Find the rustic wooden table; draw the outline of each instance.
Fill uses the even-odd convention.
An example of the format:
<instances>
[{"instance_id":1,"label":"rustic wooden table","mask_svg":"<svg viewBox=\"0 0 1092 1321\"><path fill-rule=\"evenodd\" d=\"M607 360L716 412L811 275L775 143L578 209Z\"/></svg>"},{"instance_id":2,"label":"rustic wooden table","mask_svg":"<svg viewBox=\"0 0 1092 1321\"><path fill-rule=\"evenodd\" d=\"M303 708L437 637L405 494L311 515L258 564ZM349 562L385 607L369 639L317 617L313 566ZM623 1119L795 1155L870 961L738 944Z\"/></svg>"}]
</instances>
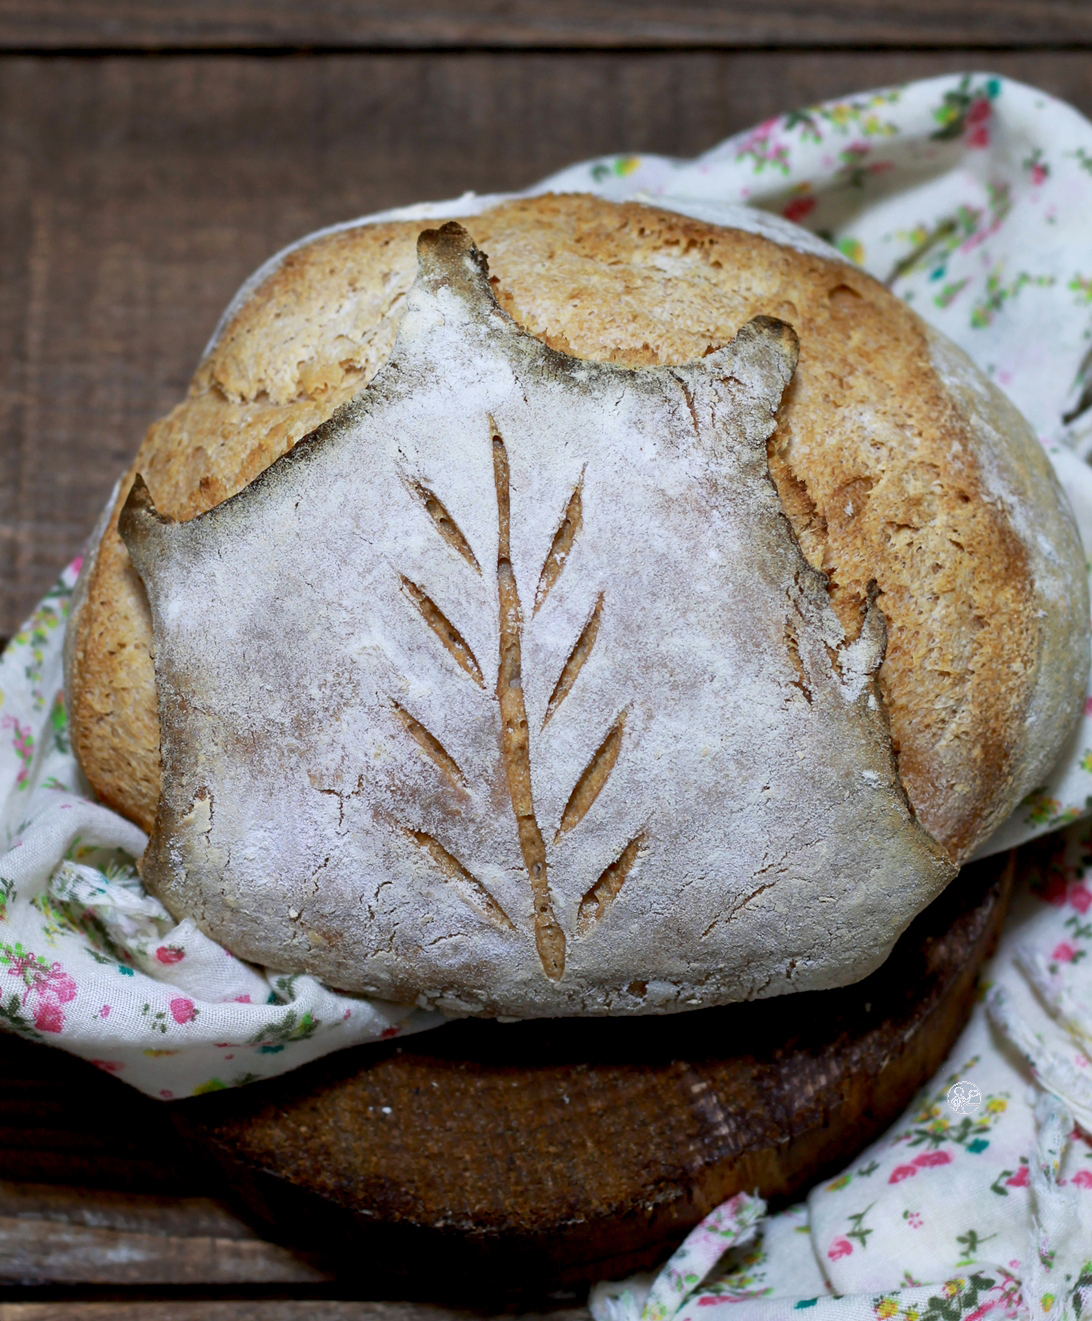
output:
<instances>
[{"instance_id":1,"label":"rustic wooden table","mask_svg":"<svg viewBox=\"0 0 1092 1321\"><path fill-rule=\"evenodd\" d=\"M688 0L248 0L0 0L0 634L11 634L81 543L148 423L176 403L219 312L246 274L285 242L324 224L427 197L519 188L572 161L602 152L645 151L690 156L749 124L799 103L941 72L988 68L1042 87L1092 115L1092 4L1078 0ZM0 1037L0 1321L103 1317L415 1321L454 1315L439 1309L369 1301L367 1262L354 1272L263 1240L226 1204L216 1173L183 1157L165 1111L57 1052ZM581 1317L580 1298L556 1299L566 1316Z\"/></svg>"}]
</instances>

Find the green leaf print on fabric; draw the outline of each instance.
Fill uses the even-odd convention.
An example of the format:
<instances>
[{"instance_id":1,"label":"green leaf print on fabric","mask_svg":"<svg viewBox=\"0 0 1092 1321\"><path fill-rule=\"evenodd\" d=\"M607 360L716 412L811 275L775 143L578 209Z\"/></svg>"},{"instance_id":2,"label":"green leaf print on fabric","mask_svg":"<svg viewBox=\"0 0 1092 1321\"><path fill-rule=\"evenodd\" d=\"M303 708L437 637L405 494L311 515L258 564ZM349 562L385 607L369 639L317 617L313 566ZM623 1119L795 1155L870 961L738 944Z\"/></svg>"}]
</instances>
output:
<instances>
[{"instance_id":1,"label":"green leaf print on fabric","mask_svg":"<svg viewBox=\"0 0 1092 1321\"><path fill-rule=\"evenodd\" d=\"M985 208L962 204L951 215L939 221L931 229L921 224L910 230L896 230L896 237L913 245L910 252L896 264L886 281L889 287L898 279L928 269L932 281L944 280L949 260L960 249L968 251L976 247L999 230L1013 208L1012 190L1009 183L991 183L986 184L987 203ZM970 276L950 283L933 300L937 307L948 307L960 290L972 281Z\"/></svg>"},{"instance_id":2,"label":"green leaf print on fabric","mask_svg":"<svg viewBox=\"0 0 1092 1321\"><path fill-rule=\"evenodd\" d=\"M280 1020L269 1024L260 1029L246 1040L246 1044L258 1046L262 1053L276 1053L284 1049L284 1043L310 1039L322 1024L308 1012L298 1016L295 1010L289 1010Z\"/></svg>"},{"instance_id":3,"label":"green leaf print on fabric","mask_svg":"<svg viewBox=\"0 0 1092 1321\"><path fill-rule=\"evenodd\" d=\"M888 138L897 135L898 128L879 113L883 107L895 104L900 99L901 89L893 88L859 99L808 106L765 121L740 140L734 157L738 163L750 161L753 174L760 175L768 170L785 175L789 175L792 147L796 144L820 144L834 135L845 137L852 135L858 139L839 150L840 176L847 183L859 185L869 173L893 168L887 161L877 166L863 164L871 149L871 143L860 139ZM790 214L790 218L798 220L807 212Z\"/></svg>"},{"instance_id":4,"label":"green leaf print on fabric","mask_svg":"<svg viewBox=\"0 0 1092 1321\"><path fill-rule=\"evenodd\" d=\"M862 1248L867 1247L867 1239L875 1230L864 1226L864 1220L875 1205L873 1201L863 1212L849 1215L847 1219L851 1226L845 1233L845 1238L858 1240Z\"/></svg>"},{"instance_id":5,"label":"green leaf print on fabric","mask_svg":"<svg viewBox=\"0 0 1092 1321\"><path fill-rule=\"evenodd\" d=\"M0 1026L6 1025L7 1029L30 1040L40 1041L44 1039L35 1029L24 1013L22 1000L18 993L12 992L6 1001L0 993Z\"/></svg>"},{"instance_id":6,"label":"green leaf print on fabric","mask_svg":"<svg viewBox=\"0 0 1092 1321\"><path fill-rule=\"evenodd\" d=\"M751 161L753 174L759 175L768 169L787 176L790 172L789 155L791 146L777 135L777 129L783 125L779 117L762 123L739 144L736 157L737 162Z\"/></svg>"},{"instance_id":7,"label":"green leaf print on fabric","mask_svg":"<svg viewBox=\"0 0 1092 1321\"><path fill-rule=\"evenodd\" d=\"M49 723L52 734L54 750L63 755L70 754L71 748L68 732L68 724L63 691L59 691L55 697L50 712Z\"/></svg>"},{"instance_id":8,"label":"green leaf print on fabric","mask_svg":"<svg viewBox=\"0 0 1092 1321\"><path fill-rule=\"evenodd\" d=\"M874 1316L881 1321L960 1321L973 1312L983 1315L1004 1299L987 1300L984 1296L994 1289L999 1281L982 1274L976 1273L967 1277L959 1277L945 1282L938 1293L929 1297L923 1308L915 1304L903 1309L896 1294L883 1295L873 1300Z\"/></svg>"},{"instance_id":9,"label":"green leaf print on fabric","mask_svg":"<svg viewBox=\"0 0 1092 1321\"><path fill-rule=\"evenodd\" d=\"M1030 175L1033 186L1037 186L1045 181L1050 175L1051 171L1049 163L1045 159L1043 151L1040 147L1036 147L1022 162L1022 167Z\"/></svg>"},{"instance_id":10,"label":"green leaf print on fabric","mask_svg":"<svg viewBox=\"0 0 1092 1321\"><path fill-rule=\"evenodd\" d=\"M1025 287L1049 288L1057 282L1053 275L1033 275L1027 272L1020 272L1015 279L1005 284L1001 280L1002 264L996 264L987 276L984 294L973 306L970 317L970 326L981 329L991 325L995 317L1007 303L1016 298Z\"/></svg>"},{"instance_id":11,"label":"green leaf print on fabric","mask_svg":"<svg viewBox=\"0 0 1092 1321\"><path fill-rule=\"evenodd\" d=\"M1092 303L1092 277L1082 276L1078 271L1066 282L1066 288L1078 296L1076 302Z\"/></svg>"},{"instance_id":12,"label":"green leaf print on fabric","mask_svg":"<svg viewBox=\"0 0 1092 1321\"><path fill-rule=\"evenodd\" d=\"M1001 87L999 79L990 79L974 87L971 75L964 75L957 87L945 92L940 105L933 111L933 118L940 126L931 136L935 141L950 141L962 137L967 131L970 147L983 147L989 144L986 126L991 114L991 102L998 97Z\"/></svg>"},{"instance_id":13,"label":"green leaf print on fabric","mask_svg":"<svg viewBox=\"0 0 1092 1321\"><path fill-rule=\"evenodd\" d=\"M675 1316L729 1248L747 1245L752 1241L765 1211L765 1202L745 1194L738 1194L709 1214L687 1237L670 1259L653 1284L641 1313L641 1321L668 1321ZM733 1301L727 1296L716 1301Z\"/></svg>"},{"instance_id":14,"label":"green leaf print on fabric","mask_svg":"<svg viewBox=\"0 0 1092 1321\"><path fill-rule=\"evenodd\" d=\"M1 876L0 877L0 922L6 919L7 904L15 898L15 887L13 882Z\"/></svg>"},{"instance_id":15,"label":"green leaf print on fabric","mask_svg":"<svg viewBox=\"0 0 1092 1321\"><path fill-rule=\"evenodd\" d=\"M601 183L613 176L618 177L626 177L640 167L640 157L629 155L615 158L611 163L598 162L591 167L591 175L594 180Z\"/></svg>"},{"instance_id":16,"label":"green leaf print on fabric","mask_svg":"<svg viewBox=\"0 0 1092 1321\"><path fill-rule=\"evenodd\" d=\"M866 1165L854 1171L847 1171L826 1186L826 1190L830 1192L839 1191L848 1186L855 1178L867 1178L872 1176L880 1167L879 1161L873 1160Z\"/></svg>"},{"instance_id":17,"label":"green leaf print on fabric","mask_svg":"<svg viewBox=\"0 0 1092 1321\"><path fill-rule=\"evenodd\" d=\"M44 919L40 929L48 945L55 947L58 937L81 930L79 924L74 921L64 905L56 903L48 893L36 895L29 903Z\"/></svg>"},{"instance_id":18,"label":"green leaf print on fabric","mask_svg":"<svg viewBox=\"0 0 1092 1321\"><path fill-rule=\"evenodd\" d=\"M42 670L47 658L51 637L66 620L68 615L71 587L59 582L52 587L24 627L12 637L8 648L13 651L27 649L29 653L24 666L24 674L31 687L32 705L36 711L44 708L46 700L41 687Z\"/></svg>"},{"instance_id":19,"label":"green leaf print on fabric","mask_svg":"<svg viewBox=\"0 0 1092 1321\"><path fill-rule=\"evenodd\" d=\"M783 125L786 132L798 131L799 141L819 144L832 132L844 135L854 132L867 137L889 137L897 135L898 127L877 113L883 106L897 104L902 89L894 88L857 100L850 100L809 106L790 112L784 116Z\"/></svg>"},{"instance_id":20,"label":"green leaf print on fabric","mask_svg":"<svg viewBox=\"0 0 1092 1321\"><path fill-rule=\"evenodd\" d=\"M1092 804L1092 795L1087 796L1083 804L1064 806L1060 800L1051 796L1046 789L1040 788L1033 791L1025 797L1020 806L1025 812L1025 823L1030 826L1045 827L1052 830L1071 824L1087 815Z\"/></svg>"},{"instance_id":21,"label":"green leaf print on fabric","mask_svg":"<svg viewBox=\"0 0 1092 1321\"><path fill-rule=\"evenodd\" d=\"M140 1011L142 1016L145 1020L146 1025L150 1030L158 1032L165 1036L169 1028L167 1010L154 1010L149 1002L145 1002Z\"/></svg>"},{"instance_id":22,"label":"green leaf print on fabric","mask_svg":"<svg viewBox=\"0 0 1092 1321\"><path fill-rule=\"evenodd\" d=\"M990 1186L991 1191L1000 1196L1009 1196L1009 1189L1028 1187L1030 1178L1030 1169L1027 1157L1020 1157L1019 1167L1015 1170L1004 1168Z\"/></svg>"},{"instance_id":23,"label":"green leaf print on fabric","mask_svg":"<svg viewBox=\"0 0 1092 1321\"><path fill-rule=\"evenodd\" d=\"M1073 1312L1076 1317L1092 1316L1092 1257L1083 1266L1078 1277L1073 1286L1070 1297Z\"/></svg>"},{"instance_id":24,"label":"green leaf print on fabric","mask_svg":"<svg viewBox=\"0 0 1092 1321\"><path fill-rule=\"evenodd\" d=\"M965 1234L956 1236L956 1242L963 1245L960 1259L955 1263L958 1267L972 1264L977 1257L980 1245L997 1237L997 1233L981 1236L973 1228L967 1230Z\"/></svg>"}]
</instances>

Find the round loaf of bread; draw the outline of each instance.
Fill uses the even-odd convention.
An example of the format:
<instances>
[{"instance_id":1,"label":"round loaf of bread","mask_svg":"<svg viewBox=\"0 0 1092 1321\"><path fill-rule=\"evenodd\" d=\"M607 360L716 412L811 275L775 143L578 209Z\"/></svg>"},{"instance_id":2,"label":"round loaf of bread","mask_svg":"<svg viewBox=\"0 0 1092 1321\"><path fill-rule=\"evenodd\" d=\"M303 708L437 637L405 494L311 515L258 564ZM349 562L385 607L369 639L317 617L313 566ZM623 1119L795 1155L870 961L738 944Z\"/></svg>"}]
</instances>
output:
<instances>
[{"instance_id":1,"label":"round loaf of bread","mask_svg":"<svg viewBox=\"0 0 1092 1321\"><path fill-rule=\"evenodd\" d=\"M767 447L769 473L804 556L825 578L830 604L850 640L859 635L871 596L886 619L887 646L878 678L900 779L913 814L956 864L970 855L1049 769L1075 719L1088 673L1088 605L1080 540L1049 464L1022 417L973 365L878 282L840 259L643 205L549 195L507 202L461 221L487 259L494 297L518 325L563 355L628 367L691 363L724 347L754 316L777 317L797 332L800 358ZM118 532L118 514L139 472L161 514L187 521L235 495L366 386L390 355L415 275L419 222L363 224L313 238L273 265L238 304L199 366L186 399L150 429L87 560L68 633L67 698L74 751L99 799L150 831L155 821L162 773L149 600Z\"/></svg>"}]
</instances>

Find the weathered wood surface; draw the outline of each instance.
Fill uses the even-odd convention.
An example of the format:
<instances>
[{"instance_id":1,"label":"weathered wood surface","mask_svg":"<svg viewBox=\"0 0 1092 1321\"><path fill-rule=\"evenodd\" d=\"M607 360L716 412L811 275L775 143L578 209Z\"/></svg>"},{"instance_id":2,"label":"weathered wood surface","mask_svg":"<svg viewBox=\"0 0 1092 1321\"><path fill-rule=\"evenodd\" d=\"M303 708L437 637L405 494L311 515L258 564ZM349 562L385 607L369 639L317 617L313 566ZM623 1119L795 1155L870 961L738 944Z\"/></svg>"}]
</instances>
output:
<instances>
[{"instance_id":1,"label":"weathered wood surface","mask_svg":"<svg viewBox=\"0 0 1092 1321\"><path fill-rule=\"evenodd\" d=\"M177 1198L0 1182L0 1284L24 1286L73 1284L147 1288L158 1285L199 1286L317 1284L332 1278L332 1270L315 1258L263 1240L223 1204L201 1197Z\"/></svg>"},{"instance_id":2,"label":"weathered wood surface","mask_svg":"<svg viewBox=\"0 0 1092 1321\"><path fill-rule=\"evenodd\" d=\"M164 1107L64 1052L29 1043L0 1031L0 1176L10 1184L68 1184L107 1190L117 1194L154 1192L167 1197L210 1195L202 1178L207 1173L193 1167ZM0 1199L0 1214L12 1214Z\"/></svg>"},{"instance_id":3,"label":"weathered wood surface","mask_svg":"<svg viewBox=\"0 0 1092 1321\"><path fill-rule=\"evenodd\" d=\"M84 538L149 422L176 404L219 312L243 278L278 247L317 226L425 197L519 188L581 157L627 149L689 156L767 115L819 98L960 68L988 66L1039 85L1092 113L1092 52L768 53L336 55L262 59L242 56L126 58L0 57L0 515L0 635L13 632Z\"/></svg>"},{"instance_id":4,"label":"weathered wood surface","mask_svg":"<svg viewBox=\"0 0 1092 1321\"><path fill-rule=\"evenodd\" d=\"M0 44L24 49L123 48L142 49L252 47L400 48L488 46L501 47L843 46L910 45L952 46L988 40L994 46L1092 43L1092 12L1084 0L966 0L955 6L944 0L905 0L883 5L867 0L776 0L759 6L751 0L520 0L434 0L408 6L391 0L307 0L187 0L177 4L141 0L1 0Z\"/></svg>"}]
</instances>

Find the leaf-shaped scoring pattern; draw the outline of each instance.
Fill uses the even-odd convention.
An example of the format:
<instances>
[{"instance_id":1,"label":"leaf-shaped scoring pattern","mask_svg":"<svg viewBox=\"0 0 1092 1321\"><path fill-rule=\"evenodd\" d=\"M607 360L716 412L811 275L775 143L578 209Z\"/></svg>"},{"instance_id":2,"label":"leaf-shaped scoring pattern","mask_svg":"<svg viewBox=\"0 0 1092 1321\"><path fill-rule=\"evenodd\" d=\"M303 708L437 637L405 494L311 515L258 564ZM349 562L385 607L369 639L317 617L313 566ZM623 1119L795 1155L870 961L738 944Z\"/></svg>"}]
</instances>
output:
<instances>
[{"instance_id":1,"label":"leaf-shaped scoring pattern","mask_svg":"<svg viewBox=\"0 0 1092 1321\"><path fill-rule=\"evenodd\" d=\"M534 812L531 781L528 725L522 685L522 617L517 585L511 561L510 538L511 533L509 465L506 446L492 418L492 443L498 514L498 563L497 570L500 636L500 658L497 681L497 697L500 706L503 756L513 810L516 817L520 846L532 888L536 946L546 977L559 981L565 966L565 936L555 917L549 887L545 843Z\"/></svg>"},{"instance_id":2,"label":"leaf-shaped scoring pattern","mask_svg":"<svg viewBox=\"0 0 1092 1321\"><path fill-rule=\"evenodd\" d=\"M509 460L506 445L494 420L489 417L498 521L497 591L498 595L499 652L496 692L500 712L502 756L523 860L531 884L536 948L546 977L558 981L564 974L566 939L555 914L550 888L546 845L535 812L532 791L529 730L522 682L522 610L511 555L511 505ZM621 750L626 714L623 710L579 778L562 814L555 841L579 824L607 783ZM416 829L405 833L427 851L465 900L500 927L515 929L506 914L478 879L434 837ZM643 833L630 842L616 860L609 864L579 905L577 934L586 934L606 913L637 859ZM534 609L536 614L560 576L583 523L582 476L571 495L540 574ZM454 660L475 682L484 687L483 673L468 644L421 587L402 575L402 588ZM570 653L548 701L543 728L572 689L595 644L604 606L602 593ZM419 499L441 535L477 573L482 571L469 543L440 499L420 482L408 482L409 489ZM457 763L427 729L392 698L392 705L403 727L456 789L466 784Z\"/></svg>"},{"instance_id":3,"label":"leaf-shaped scoring pattern","mask_svg":"<svg viewBox=\"0 0 1092 1321\"><path fill-rule=\"evenodd\" d=\"M403 575L400 581L406 593L417 607L424 620L437 636L454 660L480 686L485 686L481 669L469 646L458 631L422 589Z\"/></svg>"},{"instance_id":4,"label":"leaf-shaped scoring pattern","mask_svg":"<svg viewBox=\"0 0 1092 1321\"><path fill-rule=\"evenodd\" d=\"M445 541L457 551L478 574L482 572L468 541L437 496L420 482L409 482L409 488L421 502Z\"/></svg>"},{"instance_id":5,"label":"leaf-shaped scoring pattern","mask_svg":"<svg viewBox=\"0 0 1092 1321\"><path fill-rule=\"evenodd\" d=\"M590 655L597 637L603 605L603 594L600 594L595 607L567 660L548 702L543 722L543 728L573 687L580 672Z\"/></svg>"},{"instance_id":6,"label":"leaf-shaped scoring pattern","mask_svg":"<svg viewBox=\"0 0 1092 1321\"><path fill-rule=\"evenodd\" d=\"M504 929L514 930L514 924L481 882L475 877L434 837L420 830L406 832L415 843L429 852L447 879L455 885L466 902L483 913L488 919Z\"/></svg>"},{"instance_id":7,"label":"leaf-shaped scoring pattern","mask_svg":"<svg viewBox=\"0 0 1092 1321\"><path fill-rule=\"evenodd\" d=\"M604 788L617 760L621 747L626 715L624 711L602 742L578 780L562 814L555 842L565 833L578 825Z\"/></svg>"},{"instance_id":8,"label":"leaf-shaped scoring pattern","mask_svg":"<svg viewBox=\"0 0 1092 1321\"><path fill-rule=\"evenodd\" d=\"M543 566L536 592L534 614L538 612L561 573L573 544L582 526L582 494L583 474L571 496Z\"/></svg>"}]
</instances>

